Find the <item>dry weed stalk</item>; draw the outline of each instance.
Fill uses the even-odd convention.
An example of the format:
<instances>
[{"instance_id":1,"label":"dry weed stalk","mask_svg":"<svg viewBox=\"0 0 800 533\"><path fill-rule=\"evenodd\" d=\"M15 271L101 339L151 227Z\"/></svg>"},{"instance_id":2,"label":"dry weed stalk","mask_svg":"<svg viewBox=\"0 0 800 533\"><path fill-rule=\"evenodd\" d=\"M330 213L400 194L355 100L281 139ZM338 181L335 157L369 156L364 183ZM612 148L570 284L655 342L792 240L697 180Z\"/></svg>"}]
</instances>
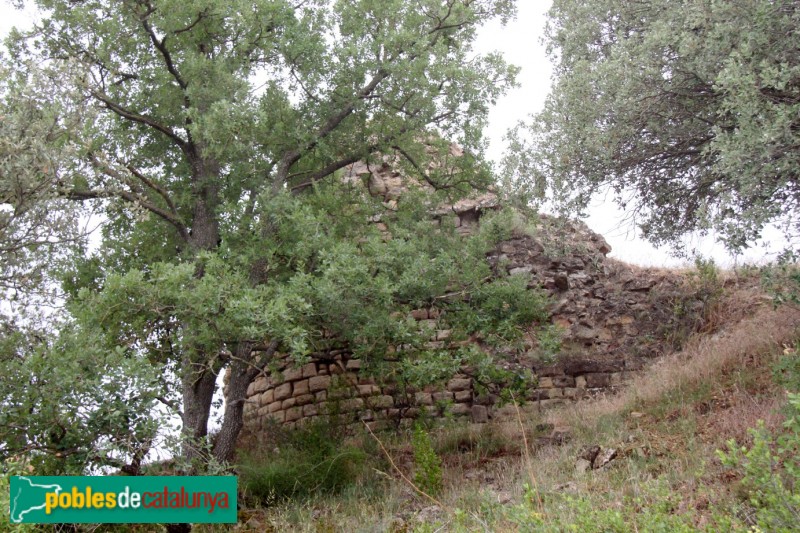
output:
<instances>
[{"instance_id":1,"label":"dry weed stalk","mask_svg":"<svg viewBox=\"0 0 800 533\"><path fill-rule=\"evenodd\" d=\"M426 498L443 509L447 508L443 503L417 486L412 480L408 478L396 464L383 443L375 434L366 422L362 421L372 438L376 441L393 468L410 487L419 494Z\"/></svg>"},{"instance_id":2,"label":"dry weed stalk","mask_svg":"<svg viewBox=\"0 0 800 533\"><path fill-rule=\"evenodd\" d=\"M526 468L532 484L532 487L536 495L539 514L543 514L543 504L539 490L537 480L534 472L530 454L529 446L526 433L518 404L512 392L511 394L512 400L516 413L520 431L522 436L524 448L524 455L526 463Z\"/></svg>"}]
</instances>

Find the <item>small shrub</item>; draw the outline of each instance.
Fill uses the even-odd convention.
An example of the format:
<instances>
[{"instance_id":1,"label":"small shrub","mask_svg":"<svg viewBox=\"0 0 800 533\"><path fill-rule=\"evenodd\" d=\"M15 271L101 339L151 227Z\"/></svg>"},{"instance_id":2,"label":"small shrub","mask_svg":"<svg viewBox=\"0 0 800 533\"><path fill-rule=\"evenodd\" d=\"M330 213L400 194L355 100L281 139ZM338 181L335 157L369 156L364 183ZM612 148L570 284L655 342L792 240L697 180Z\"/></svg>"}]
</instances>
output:
<instances>
[{"instance_id":1,"label":"small shrub","mask_svg":"<svg viewBox=\"0 0 800 533\"><path fill-rule=\"evenodd\" d=\"M440 493L443 487L443 478L441 460L435 451L430 437L428 433L424 428L422 424L417 423L414 428L412 436L412 443L414 455L414 481L418 488L430 495L434 496Z\"/></svg>"},{"instance_id":2,"label":"small shrub","mask_svg":"<svg viewBox=\"0 0 800 533\"><path fill-rule=\"evenodd\" d=\"M788 390L794 392L800 391L800 345L795 344L794 346L785 346L783 355L773 369L774 378L777 383Z\"/></svg>"},{"instance_id":3,"label":"small shrub","mask_svg":"<svg viewBox=\"0 0 800 533\"><path fill-rule=\"evenodd\" d=\"M557 325L551 324L542 327L537 334L538 348L538 356L541 361L545 363L550 363L554 362L562 347L562 340L564 333L564 329Z\"/></svg>"},{"instance_id":4,"label":"small shrub","mask_svg":"<svg viewBox=\"0 0 800 533\"><path fill-rule=\"evenodd\" d=\"M270 504L278 501L321 493L335 493L356 482L365 469L366 453L354 447L344 446L340 440L331 436L325 425L315 424L286 434L270 452L244 458L239 467L240 475L245 492L263 504Z\"/></svg>"},{"instance_id":5,"label":"small shrub","mask_svg":"<svg viewBox=\"0 0 800 533\"><path fill-rule=\"evenodd\" d=\"M17 524L11 522L10 511L10 477L17 475L28 475L31 473L25 469L23 465L9 460L0 461L0 532L12 532L19 533L32 532L36 530L36 526L29 524Z\"/></svg>"},{"instance_id":6,"label":"small shrub","mask_svg":"<svg viewBox=\"0 0 800 533\"><path fill-rule=\"evenodd\" d=\"M695 260L695 270L692 274L690 282L697 296L703 304L704 319L708 318L715 305L717 305L723 293L723 283L720 277L719 270L713 259L705 259L698 256Z\"/></svg>"},{"instance_id":7,"label":"small shrub","mask_svg":"<svg viewBox=\"0 0 800 533\"><path fill-rule=\"evenodd\" d=\"M456 423L438 435L435 444L435 449L438 454L444 456L457 454L461 456L468 454L469 458L475 460L499 456L506 453L519 451L519 443L515 440L511 440L502 432L486 424L480 425L477 429L461 423Z\"/></svg>"},{"instance_id":8,"label":"small shrub","mask_svg":"<svg viewBox=\"0 0 800 533\"><path fill-rule=\"evenodd\" d=\"M800 269L797 264L798 257L794 254L787 254L777 264L773 264L763 267L761 271L762 285L765 289L773 298L775 305L789 304L794 305L800 305Z\"/></svg>"},{"instance_id":9,"label":"small shrub","mask_svg":"<svg viewBox=\"0 0 800 533\"><path fill-rule=\"evenodd\" d=\"M800 463L798 459L800 452L800 394L789 394L789 405L790 415L784 424L784 432L775 438L764 428L763 422L750 431L754 441L750 448L740 447L732 440L728 442L728 452L717 452L724 465L743 471L742 487L747 491L748 503L753 509L753 525L765 531L795 531L800 521Z\"/></svg>"}]
</instances>

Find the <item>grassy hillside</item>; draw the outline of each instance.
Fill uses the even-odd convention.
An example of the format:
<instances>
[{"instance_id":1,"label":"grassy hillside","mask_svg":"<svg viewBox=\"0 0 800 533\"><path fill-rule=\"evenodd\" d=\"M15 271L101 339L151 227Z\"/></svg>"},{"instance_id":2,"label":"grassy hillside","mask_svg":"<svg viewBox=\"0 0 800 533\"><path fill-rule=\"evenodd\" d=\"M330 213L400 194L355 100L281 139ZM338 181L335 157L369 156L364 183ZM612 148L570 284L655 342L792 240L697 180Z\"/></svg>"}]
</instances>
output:
<instances>
[{"instance_id":1,"label":"grassy hillside","mask_svg":"<svg viewBox=\"0 0 800 533\"><path fill-rule=\"evenodd\" d=\"M511 409L512 417L479 426L447 425L436 427L419 426L417 432L342 437L341 443L319 438L325 432L312 428L302 434L276 436L274 444L242 462L242 486L248 488L238 530L280 531L607 531L746 530L759 523L771 530L790 530L800 502L792 484L798 477L792 457L798 444L797 427L784 428L785 420L798 422L787 409L789 394L798 384L796 348L800 311L789 304L774 308L770 299L752 282L729 283L732 287L709 310L707 331L693 335L680 351L655 363L617 395L543 412L531 408ZM726 450L730 440L756 452L724 461L717 450ZM761 425L762 436L795 435L778 443L757 437L748 429Z\"/></svg>"}]
</instances>

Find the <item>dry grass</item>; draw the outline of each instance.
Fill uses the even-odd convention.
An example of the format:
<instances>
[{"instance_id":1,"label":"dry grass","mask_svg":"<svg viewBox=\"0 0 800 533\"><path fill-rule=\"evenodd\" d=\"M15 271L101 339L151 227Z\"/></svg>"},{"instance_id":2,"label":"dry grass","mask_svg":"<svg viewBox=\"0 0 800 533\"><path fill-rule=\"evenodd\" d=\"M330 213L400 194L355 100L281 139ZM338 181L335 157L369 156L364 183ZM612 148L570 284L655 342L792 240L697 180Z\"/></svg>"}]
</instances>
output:
<instances>
[{"instance_id":1,"label":"dry grass","mask_svg":"<svg viewBox=\"0 0 800 533\"><path fill-rule=\"evenodd\" d=\"M444 463L444 490L436 506L422 498L386 465L381 493L358 491L333 497L293 503L258 515L251 527L268 531L466 531L529 531L532 526L520 528L513 514L522 509L553 524L570 524L582 512L584 518L599 509L624 514L627 526L636 526L638 513L671 500L676 512L690 517L693 528L718 527L719 512L730 513L738 500L737 481L716 459L715 452L731 437L746 445L750 428L763 419L767 428L779 428L782 419L778 409L785 403L784 393L771 379L770 369L785 345L797 340L800 310L785 305L774 310L760 290L753 286L731 290L710 312L709 318L714 321L715 333L694 335L681 351L656 362L617 395L542 412L525 409L521 415L479 426L454 426L434 430L431 435ZM619 457L607 468L580 474L575 471L575 459L585 446L596 444L619 449ZM543 422L572 429L572 440L561 446L537 446ZM412 469L410 447L401 434L386 441L387 451L407 474ZM666 509L660 517L669 520L673 512ZM583 502L581 511L575 509L576 502Z\"/></svg>"},{"instance_id":2,"label":"dry grass","mask_svg":"<svg viewBox=\"0 0 800 533\"><path fill-rule=\"evenodd\" d=\"M661 359L619 394L588 403L583 403L551 411L546 418L552 423L571 425L579 421L617 413L632 409L636 406L660 402L665 395L679 393L683 390L695 388L700 384L717 382L719 377L747 364L753 364L752 357L776 352L784 344L793 342L800 326L800 310L786 305L773 310L761 292L755 289L743 289L725 297L713 313L712 318L717 325L717 333L709 336L696 336L689 341L684 349ZM771 361L756 361L767 364Z\"/></svg>"}]
</instances>

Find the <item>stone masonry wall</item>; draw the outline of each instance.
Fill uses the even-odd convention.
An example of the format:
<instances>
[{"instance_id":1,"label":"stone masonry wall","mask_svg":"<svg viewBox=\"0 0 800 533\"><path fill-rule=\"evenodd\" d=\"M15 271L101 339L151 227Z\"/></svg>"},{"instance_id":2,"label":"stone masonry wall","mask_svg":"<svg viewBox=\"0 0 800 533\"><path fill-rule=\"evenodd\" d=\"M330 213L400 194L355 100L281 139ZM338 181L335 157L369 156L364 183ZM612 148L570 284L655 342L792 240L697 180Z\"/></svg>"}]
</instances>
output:
<instances>
[{"instance_id":1,"label":"stone masonry wall","mask_svg":"<svg viewBox=\"0 0 800 533\"><path fill-rule=\"evenodd\" d=\"M683 275L656 269L641 269L606 258L611 249L605 240L582 223L543 215L497 247L486 258L496 275L526 275L529 288L545 290L551 297L550 322L561 332L561 349L556 363L543 362L534 330L527 335L523 349L494 355L506 368L527 369L538 379L537 386L528 391L526 400L541 408L615 390L650 359L675 349L683 332L699 327L704 303L696 297ZM379 380L367 362L352 358L348 351L339 350L299 367L284 359L250 385L244 407L243 442L257 441L267 428L277 425L289 428L314 420L336 421L346 424L366 423L375 428L407 425L422 414L432 417L452 416L480 423L509 413L510 407L498 407L499 389L478 394L467 367L443 385L419 390L401 386L391 379L391 364L381 367ZM387 160L376 166L357 163L347 171L355 182L366 182L371 195L383 196L386 203L395 205L408 183ZM476 228L483 213L498 208L496 197L490 192L432 212L432 218L440 223L453 220L461 233L469 233ZM440 321L440 310L432 308L414 310L409 315L434 332L431 342L439 348L451 346L450 333ZM381 231L390 231L377 215L369 222L381 225ZM469 340L484 349L479 338Z\"/></svg>"},{"instance_id":2,"label":"stone masonry wall","mask_svg":"<svg viewBox=\"0 0 800 533\"><path fill-rule=\"evenodd\" d=\"M283 372L276 372L273 377L261 376L251 384L244 410L246 429L252 434L275 424L290 428L304 422L335 419L338 423L351 424L367 423L374 429L408 425L413 420L418 419L424 410L428 417L462 417L474 423L483 423L495 417L505 415L508 408L497 407L497 395L490 393L481 395L476 392L473 380L466 374L457 374L442 387L429 387L419 390L410 387L402 390L392 383L381 384L374 378L361 374L361 360L349 358L346 353L338 353L332 361L314 361L300 367L293 367L285 360ZM574 361L568 365L556 365L542 368L538 377L538 387L529 390L527 399L540 407L552 406L609 391L621 385L630 374L622 362Z\"/></svg>"}]
</instances>

